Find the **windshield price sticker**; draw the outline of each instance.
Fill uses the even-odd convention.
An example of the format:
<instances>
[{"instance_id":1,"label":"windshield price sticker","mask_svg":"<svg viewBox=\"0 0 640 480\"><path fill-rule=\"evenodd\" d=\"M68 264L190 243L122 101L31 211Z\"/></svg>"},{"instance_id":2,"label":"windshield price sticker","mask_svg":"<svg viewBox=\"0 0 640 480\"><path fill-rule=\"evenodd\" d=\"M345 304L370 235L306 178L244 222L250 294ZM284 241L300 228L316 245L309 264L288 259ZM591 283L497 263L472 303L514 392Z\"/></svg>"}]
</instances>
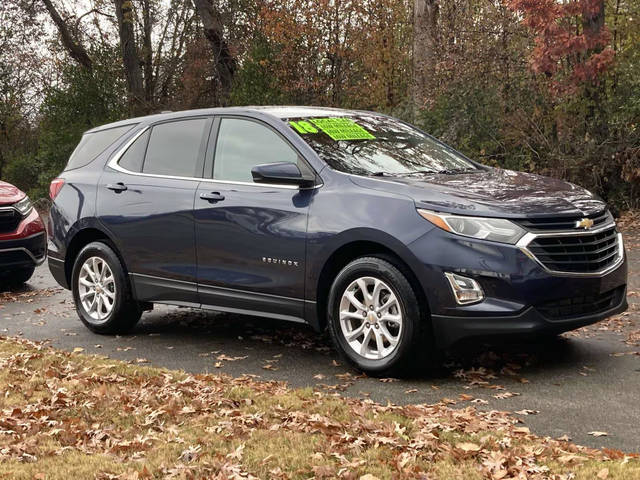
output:
<instances>
[{"instance_id":1,"label":"windshield price sticker","mask_svg":"<svg viewBox=\"0 0 640 480\"><path fill-rule=\"evenodd\" d=\"M365 129L354 121L348 118L325 118L315 119L315 118L308 121L292 121L288 123L301 134L314 133L318 133L318 128L332 139L336 141L345 140L364 140L375 139L375 137Z\"/></svg>"}]
</instances>

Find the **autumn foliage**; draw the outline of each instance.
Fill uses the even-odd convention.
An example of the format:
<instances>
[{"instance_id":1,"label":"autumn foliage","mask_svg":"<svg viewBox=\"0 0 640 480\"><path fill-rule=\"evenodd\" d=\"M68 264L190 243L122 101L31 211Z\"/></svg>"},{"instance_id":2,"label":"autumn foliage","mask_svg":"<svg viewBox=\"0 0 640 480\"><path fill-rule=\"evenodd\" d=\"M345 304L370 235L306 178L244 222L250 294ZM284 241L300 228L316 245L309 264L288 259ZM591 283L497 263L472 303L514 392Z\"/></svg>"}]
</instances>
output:
<instances>
[{"instance_id":1,"label":"autumn foliage","mask_svg":"<svg viewBox=\"0 0 640 480\"><path fill-rule=\"evenodd\" d=\"M140 113L227 105L310 104L382 111L409 120L482 163L560 177L592 189L612 205L625 209L640 206L640 4L637 0L360 0L245 0L166 2L147 0L89 2L97 8L85 8L85 2L7 0L0 7L0 176L19 185L36 198L46 196L46 186L61 170L83 131L93 126ZM118 24L116 5L126 6L133 31Z\"/></svg>"},{"instance_id":2,"label":"autumn foliage","mask_svg":"<svg viewBox=\"0 0 640 480\"><path fill-rule=\"evenodd\" d=\"M601 81L601 76L612 66L615 54L609 43L611 39L610 31L604 24L604 0L573 0L566 2L559 2L555 0L509 0L510 7L523 14L523 23L534 32L535 47L531 54L531 61L534 71L555 79L553 85L557 90L561 90L587 83L596 83Z\"/></svg>"}]
</instances>

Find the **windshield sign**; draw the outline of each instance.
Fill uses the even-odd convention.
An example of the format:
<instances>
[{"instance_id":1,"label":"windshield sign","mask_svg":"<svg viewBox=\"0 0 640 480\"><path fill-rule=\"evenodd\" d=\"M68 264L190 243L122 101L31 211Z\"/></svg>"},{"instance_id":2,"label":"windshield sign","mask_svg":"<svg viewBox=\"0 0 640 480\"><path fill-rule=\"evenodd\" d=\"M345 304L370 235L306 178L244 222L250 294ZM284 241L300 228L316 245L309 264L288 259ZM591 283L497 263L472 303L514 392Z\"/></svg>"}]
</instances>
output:
<instances>
[{"instance_id":1,"label":"windshield sign","mask_svg":"<svg viewBox=\"0 0 640 480\"><path fill-rule=\"evenodd\" d=\"M402 122L388 117L366 114L349 116L324 118L295 118L287 119L288 123L318 154L332 168L343 172L362 175L402 175L444 173L459 173L479 170L474 164L461 154L433 138Z\"/></svg>"}]
</instances>

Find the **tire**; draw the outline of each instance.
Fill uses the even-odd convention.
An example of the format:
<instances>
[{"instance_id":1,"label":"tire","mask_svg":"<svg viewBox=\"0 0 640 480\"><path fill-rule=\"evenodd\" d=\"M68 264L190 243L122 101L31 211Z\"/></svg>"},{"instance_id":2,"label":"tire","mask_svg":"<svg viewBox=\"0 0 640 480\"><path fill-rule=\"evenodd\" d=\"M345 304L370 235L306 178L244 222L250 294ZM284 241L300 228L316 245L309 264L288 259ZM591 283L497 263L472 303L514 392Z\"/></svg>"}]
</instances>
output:
<instances>
[{"instance_id":1,"label":"tire","mask_svg":"<svg viewBox=\"0 0 640 480\"><path fill-rule=\"evenodd\" d=\"M415 292L404 274L395 266L385 259L377 257L362 257L351 262L338 273L329 292L328 319L328 327L333 343L344 359L357 368L374 377L406 374L420 356L418 352L428 350L432 344L425 319L426 308L420 306ZM367 289L368 297L364 298L362 291L362 284ZM366 316L360 307L366 307ZM400 319L400 324L390 319Z\"/></svg>"},{"instance_id":2,"label":"tire","mask_svg":"<svg viewBox=\"0 0 640 480\"><path fill-rule=\"evenodd\" d=\"M125 333L135 326L142 314L142 309L132 295L131 287L121 262L110 245L102 242L92 242L84 247L79 253L75 261L72 274L72 293L78 315L87 328L98 334L116 334Z\"/></svg>"},{"instance_id":3,"label":"tire","mask_svg":"<svg viewBox=\"0 0 640 480\"><path fill-rule=\"evenodd\" d=\"M34 266L29 267L25 267L11 270L3 274L0 278L0 283L7 286L11 288L19 287L28 281L32 276L35 270Z\"/></svg>"}]
</instances>

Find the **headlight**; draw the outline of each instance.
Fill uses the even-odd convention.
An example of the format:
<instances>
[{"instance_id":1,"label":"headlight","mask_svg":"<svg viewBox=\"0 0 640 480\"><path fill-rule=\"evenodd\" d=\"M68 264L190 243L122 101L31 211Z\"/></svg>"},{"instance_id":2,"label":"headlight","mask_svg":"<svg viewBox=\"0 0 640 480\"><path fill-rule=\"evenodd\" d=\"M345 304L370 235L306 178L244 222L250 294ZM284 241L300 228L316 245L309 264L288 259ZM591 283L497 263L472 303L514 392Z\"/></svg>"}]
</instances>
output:
<instances>
[{"instance_id":1,"label":"headlight","mask_svg":"<svg viewBox=\"0 0 640 480\"><path fill-rule=\"evenodd\" d=\"M13 208L14 208L23 216L24 216L28 215L31 211L33 207L31 202L28 196L24 196L26 197L14 204L13 203Z\"/></svg>"},{"instance_id":2,"label":"headlight","mask_svg":"<svg viewBox=\"0 0 640 480\"><path fill-rule=\"evenodd\" d=\"M509 220L494 218L471 217L448 214L438 213L422 209L418 209L418 213L424 218L443 230L457 234L474 238L511 244L516 244L526 232L525 230Z\"/></svg>"}]
</instances>

